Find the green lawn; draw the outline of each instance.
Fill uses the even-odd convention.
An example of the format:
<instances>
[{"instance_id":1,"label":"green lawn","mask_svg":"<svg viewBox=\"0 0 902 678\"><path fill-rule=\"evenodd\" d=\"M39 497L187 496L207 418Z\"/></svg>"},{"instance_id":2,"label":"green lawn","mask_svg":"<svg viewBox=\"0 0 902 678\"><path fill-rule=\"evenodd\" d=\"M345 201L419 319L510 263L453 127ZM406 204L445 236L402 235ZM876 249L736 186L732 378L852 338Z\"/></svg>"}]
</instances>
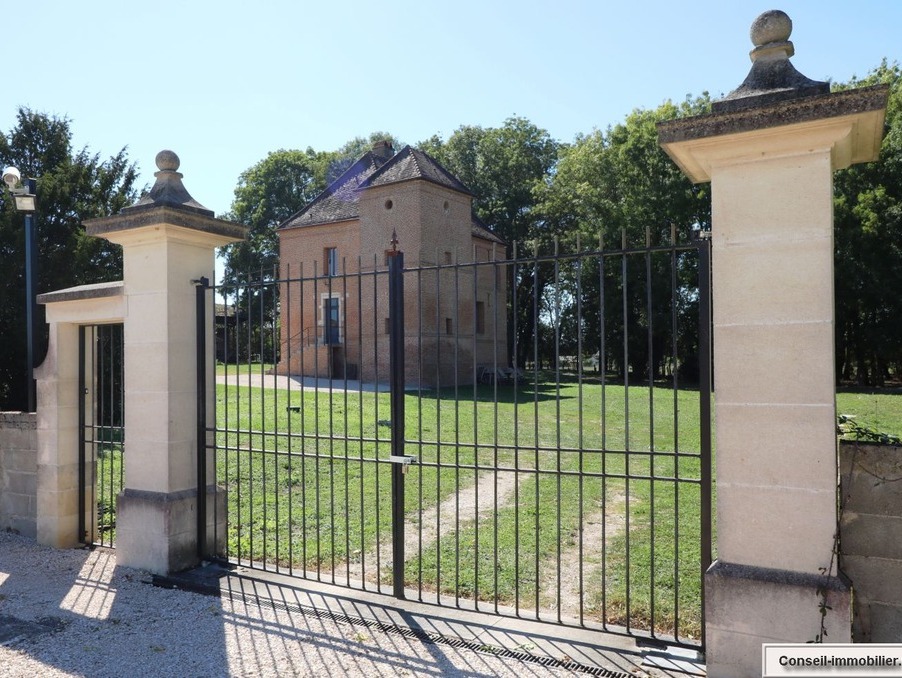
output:
<instances>
[{"instance_id":1,"label":"green lawn","mask_svg":"<svg viewBox=\"0 0 902 678\"><path fill-rule=\"evenodd\" d=\"M877 432L902 437L902 394L891 392L868 392L842 391L837 394L837 414L842 415L854 415L857 424Z\"/></svg>"},{"instance_id":2,"label":"green lawn","mask_svg":"<svg viewBox=\"0 0 902 678\"><path fill-rule=\"evenodd\" d=\"M558 589L576 588L586 593L576 602L582 618L697 637L700 630L699 587L699 485L652 478L699 478L698 392L637 386L626 390L620 385L541 382L517 388L483 386L406 396L407 453L419 458L406 477L405 509L408 521L418 524L419 512L455 499L457 490L474 486L477 475L500 469L517 479L515 490L493 510L460 518L466 507L434 517L441 537L407 553L405 583L425 596L462 597L558 613ZM293 391L217 386L217 457L219 480L229 491L228 549L231 556L317 572L324 578L349 573L352 565L391 539L389 394ZM902 435L902 396L896 394L844 392L837 394L837 412L854 416L857 424L885 433ZM118 493L122 460L121 444L100 443L97 464L98 539L111 544L115 533L115 509L105 497ZM390 570L383 561L364 562L361 574L390 582ZM581 552L582 569L567 555ZM561 606L563 614L574 613L572 602ZM674 401L680 416L674 421Z\"/></svg>"},{"instance_id":3,"label":"green lawn","mask_svg":"<svg viewBox=\"0 0 902 678\"><path fill-rule=\"evenodd\" d=\"M697 637L700 628L698 392L631 386L610 385L542 382L517 388L484 386L406 396L407 453L419 458L406 477L406 518L416 524L420 511L454 500L457 490L475 486L477 475L495 472L515 478L513 492L494 509L460 517L461 506L437 519L440 537L406 553L406 584L430 595L457 596L556 614L559 598L566 614L582 614L583 618ZM328 579L334 571L340 576L391 537L388 394L297 392L219 385L217 395L219 479L228 488L230 556L316 572ZM384 562L363 562L371 575L388 578ZM584 597L566 601L575 578L583 583Z\"/></svg>"}]
</instances>

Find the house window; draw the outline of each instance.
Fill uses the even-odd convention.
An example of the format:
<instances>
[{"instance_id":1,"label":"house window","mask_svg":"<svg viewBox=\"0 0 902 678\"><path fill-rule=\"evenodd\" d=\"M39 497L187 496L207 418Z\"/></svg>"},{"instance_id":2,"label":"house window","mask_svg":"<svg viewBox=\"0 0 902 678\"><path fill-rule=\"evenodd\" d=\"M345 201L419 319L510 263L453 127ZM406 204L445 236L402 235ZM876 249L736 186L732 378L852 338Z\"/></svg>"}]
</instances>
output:
<instances>
[{"instance_id":1,"label":"house window","mask_svg":"<svg viewBox=\"0 0 902 678\"><path fill-rule=\"evenodd\" d=\"M385 318L384 321L384 333L389 336L391 329L391 325L390 318Z\"/></svg>"},{"instance_id":2,"label":"house window","mask_svg":"<svg viewBox=\"0 0 902 678\"><path fill-rule=\"evenodd\" d=\"M447 335L452 335L453 333L453 328L452 319L450 318L446 318L445 321L445 331Z\"/></svg>"},{"instance_id":3,"label":"house window","mask_svg":"<svg viewBox=\"0 0 902 678\"><path fill-rule=\"evenodd\" d=\"M448 265L452 264L452 256L451 252L445 250L444 255L444 262L447 266Z\"/></svg>"},{"instance_id":4,"label":"house window","mask_svg":"<svg viewBox=\"0 0 902 678\"><path fill-rule=\"evenodd\" d=\"M485 303L477 300L475 307L475 316L476 334L485 334Z\"/></svg>"},{"instance_id":5,"label":"house window","mask_svg":"<svg viewBox=\"0 0 902 678\"><path fill-rule=\"evenodd\" d=\"M336 247L324 248L324 271L327 276L334 276L338 275L338 250Z\"/></svg>"},{"instance_id":6,"label":"house window","mask_svg":"<svg viewBox=\"0 0 902 678\"><path fill-rule=\"evenodd\" d=\"M323 328L322 343L327 344L341 344L340 319L340 297L327 297L322 298L322 308Z\"/></svg>"}]
</instances>

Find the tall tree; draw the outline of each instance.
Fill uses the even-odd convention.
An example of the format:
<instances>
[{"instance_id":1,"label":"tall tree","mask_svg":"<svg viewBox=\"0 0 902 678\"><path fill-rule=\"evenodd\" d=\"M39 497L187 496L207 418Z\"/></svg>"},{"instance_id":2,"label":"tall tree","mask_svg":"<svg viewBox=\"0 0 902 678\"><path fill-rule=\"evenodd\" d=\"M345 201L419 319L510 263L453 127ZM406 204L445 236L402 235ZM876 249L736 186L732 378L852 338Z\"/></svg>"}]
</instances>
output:
<instances>
[{"instance_id":1,"label":"tall tree","mask_svg":"<svg viewBox=\"0 0 902 678\"><path fill-rule=\"evenodd\" d=\"M658 146L656 123L706 112L710 104L707 94L677 104L667 102L653 110L634 110L622 123L578 137L572 144L562 147L554 175L541 192L540 209L548 232L558 235L568 249L637 247L670 243L673 231L684 241L693 227L710 227L710 201L708 185L694 186ZM673 355L672 317L671 258L654 255L649 259L633 256L627 257L625 275L620 261L611 261L602 274L596 259L565 273L562 284L567 288L567 307L556 312L566 322L579 304L582 314L581 330L586 347L619 346L623 344L623 331L630 334L630 349L628 358L614 351L606 364L624 374L628 370L644 376L659 376L666 367L683 364L690 373L695 371L690 357L696 353L697 333L691 317L698 312L689 297L679 297L680 314L686 316L679 338L681 359ZM678 286L692 285L696 274L693 261L682 257L677 262ZM603 306L605 337L600 336ZM570 326L576 328L576 319L569 319Z\"/></svg>"},{"instance_id":2,"label":"tall tree","mask_svg":"<svg viewBox=\"0 0 902 678\"><path fill-rule=\"evenodd\" d=\"M890 90L880 157L876 162L853 166L836 174L834 189L836 334L837 378L864 386L883 386L888 375L902 372L902 271L902 70L897 62L890 64L885 61L863 79L853 78L847 83L834 84L834 90L888 83Z\"/></svg>"},{"instance_id":3,"label":"tall tree","mask_svg":"<svg viewBox=\"0 0 902 678\"><path fill-rule=\"evenodd\" d=\"M433 156L464 183L474 194L474 211L485 224L507 242L508 255L512 255L516 245L521 253L534 247L545 238L544 223L541 213L536 209L538 195L551 176L557 160L559 143L550 137L549 133L522 117L511 117L499 128L484 128L477 126L462 126L445 142L437 135L419 144L420 148ZM547 266L531 272L524 267L511 268L510 287L515 291L516 307L511 303L508 309L509 355L516 356L518 365L524 364L534 353L537 322L535 300L543 298L548 275Z\"/></svg>"},{"instance_id":4,"label":"tall tree","mask_svg":"<svg viewBox=\"0 0 902 678\"><path fill-rule=\"evenodd\" d=\"M272 276L278 264L278 240L275 230L280 223L302 208L326 187L327 159L323 154L309 148L305 151L295 150L280 150L273 152L240 175L230 211L224 218L246 225L249 229L247 240L224 247L225 271L223 281L227 284L237 284L258 276L263 272L264 277Z\"/></svg>"},{"instance_id":5,"label":"tall tree","mask_svg":"<svg viewBox=\"0 0 902 678\"><path fill-rule=\"evenodd\" d=\"M222 254L225 261L224 284L236 285L261 275L268 279L276 270L279 261L277 226L308 204L377 141L389 140L397 147L397 139L385 132L373 132L368 138L356 137L334 152L316 151L309 147L304 151L283 149L273 152L241 174L235 189L231 210L223 217L250 227L247 240L227 246Z\"/></svg>"},{"instance_id":6,"label":"tall tree","mask_svg":"<svg viewBox=\"0 0 902 678\"><path fill-rule=\"evenodd\" d=\"M84 220L116 213L137 200L134 184L137 175L134 165L129 162L125 149L105 161L85 149L72 151L70 120L19 108L15 125L8 133L0 134L0 166L15 165L24 176L37 178L37 212L35 216L39 269L37 288L39 293L81 284L121 279L121 248L105 240L86 235L82 224ZM0 269L0 346L0 408L20 408L25 406L25 264L23 218L15 209L5 190L0 190L0 251L4 264ZM46 333L40 334L36 360L40 361L46 349ZM43 308L38 306L38 325L44 329Z\"/></svg>"}]
</instances>

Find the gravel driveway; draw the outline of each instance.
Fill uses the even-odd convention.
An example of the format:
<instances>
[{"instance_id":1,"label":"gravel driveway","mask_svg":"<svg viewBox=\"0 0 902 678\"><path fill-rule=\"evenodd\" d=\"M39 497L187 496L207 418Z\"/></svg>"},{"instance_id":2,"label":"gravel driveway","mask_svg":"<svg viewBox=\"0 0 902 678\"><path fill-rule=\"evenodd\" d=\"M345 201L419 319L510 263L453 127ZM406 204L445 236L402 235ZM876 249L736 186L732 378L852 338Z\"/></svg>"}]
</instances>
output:
<instances>
[{"instance_id":1,"label":"gravel driveway","mask_svg":"<svg viewBox=\"0 0 902 678\"><path fill-rule=\"evenodd\" d=\"M201 676L507 676L528 677L574 675L568 670L436 643L295 611L250 603L224 596L220 598L152 587L145 572L115 566L115 552L104 550L53 550L12 534L0 533L0 676Z\"/></svg>"}]
</instances>

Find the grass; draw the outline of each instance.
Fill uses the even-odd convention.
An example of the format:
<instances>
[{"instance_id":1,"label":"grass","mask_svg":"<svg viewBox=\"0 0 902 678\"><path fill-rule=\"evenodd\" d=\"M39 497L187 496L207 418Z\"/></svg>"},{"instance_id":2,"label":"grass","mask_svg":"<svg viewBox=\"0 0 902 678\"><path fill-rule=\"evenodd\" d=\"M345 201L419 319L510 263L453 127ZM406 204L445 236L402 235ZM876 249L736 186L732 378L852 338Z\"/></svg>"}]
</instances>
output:
<instances>
[{"instance_id":1,"label":"grass","mask_svg":"<svg viewBox=\"0 0 902 678\"><path fill-rule=\"evenodd\" d=\"M897 392L863 391L841 390L836 397L838 414L854 415L856 424L875 431L902 437L902 395Z\"/></svg>"},{"instance_id":2,"label":"grass","mask_svg":"<svg viewBox=\"0 0 902 678\"><path fill-rule=\"evenodd\" d=\"M541 382L517 388L479 386L406 397L407 452L419 458L406 477L405 505L408 522L419 524L420 512L451 501L453 510L433 517L440 537L407 554L404 582L424 596L466 598L558 615L576 614L585 619L697 638L700 631L699 484L652 478L699 479L698 392L639 386L626 390L622 385ZM219 480L229 490L228 550L232 556L315 573L326 579L357 574L390 581L390 571L377 546L391 540L390 396L356 392L298 392L221 385L217 387L217 453ZM884 433L902 434L902 397L893 393L839 392L836 411L853 415L858 424ZM113 440L98 443L97 468L98 541L109 544L115 537L115 497L121 486L122 444ZM518 478L511 496L481 512L453 503L458 490L474 486L477 476L497 469ZM567 588L584 593L567 602Z\"/></svg>"},{"instance_id":3,"label":"grass","mask_svg":"<svg viewBox=\"0 0 902 678\"><path fill-rule=\"evenodd\" d=\"M408 452L420 460L406 477L405 504L407 521L417 525L421 512L450 501L454 509L434 517L438 537L407 553L405 584L431 594L474 599L548 612L696 636L700 627L698 546L699 496L697 480L699 472L698 392L657 388L544 382L518 388L481 386L407 396L405 421ZM355 566L384 580L389 576L383 557L365 559L391 538L388 394L297 392L219 385L217 451L219 477L229 494L229 555L316 572L319 577L349 576ZM454 503L457 490L475 486L477 476L498 471L516 479L510 497L481 511ZM567 593L575 576L584 583L574 602ZM575 558L577 572L564 571Z\"/></svg>"},{"instance_id":4,"label":"grass","mask_svg":"<svg viewBox=\"0 0 902 678\"><path fill-rule=\"evenodd\" d=\"M122 435L116 435L110 430L102 430L100 434L111 434L106 436L107 442L95 441L95 483L93 489L94 495L93 500L97 507L95 535L87 535L95 543L104 546L112 546L115 540L116 522L116 498L122 489L123 475L123 443L119 440ZM89 533L92 526L88 526Z\"/></svg>"}]
</instances>

